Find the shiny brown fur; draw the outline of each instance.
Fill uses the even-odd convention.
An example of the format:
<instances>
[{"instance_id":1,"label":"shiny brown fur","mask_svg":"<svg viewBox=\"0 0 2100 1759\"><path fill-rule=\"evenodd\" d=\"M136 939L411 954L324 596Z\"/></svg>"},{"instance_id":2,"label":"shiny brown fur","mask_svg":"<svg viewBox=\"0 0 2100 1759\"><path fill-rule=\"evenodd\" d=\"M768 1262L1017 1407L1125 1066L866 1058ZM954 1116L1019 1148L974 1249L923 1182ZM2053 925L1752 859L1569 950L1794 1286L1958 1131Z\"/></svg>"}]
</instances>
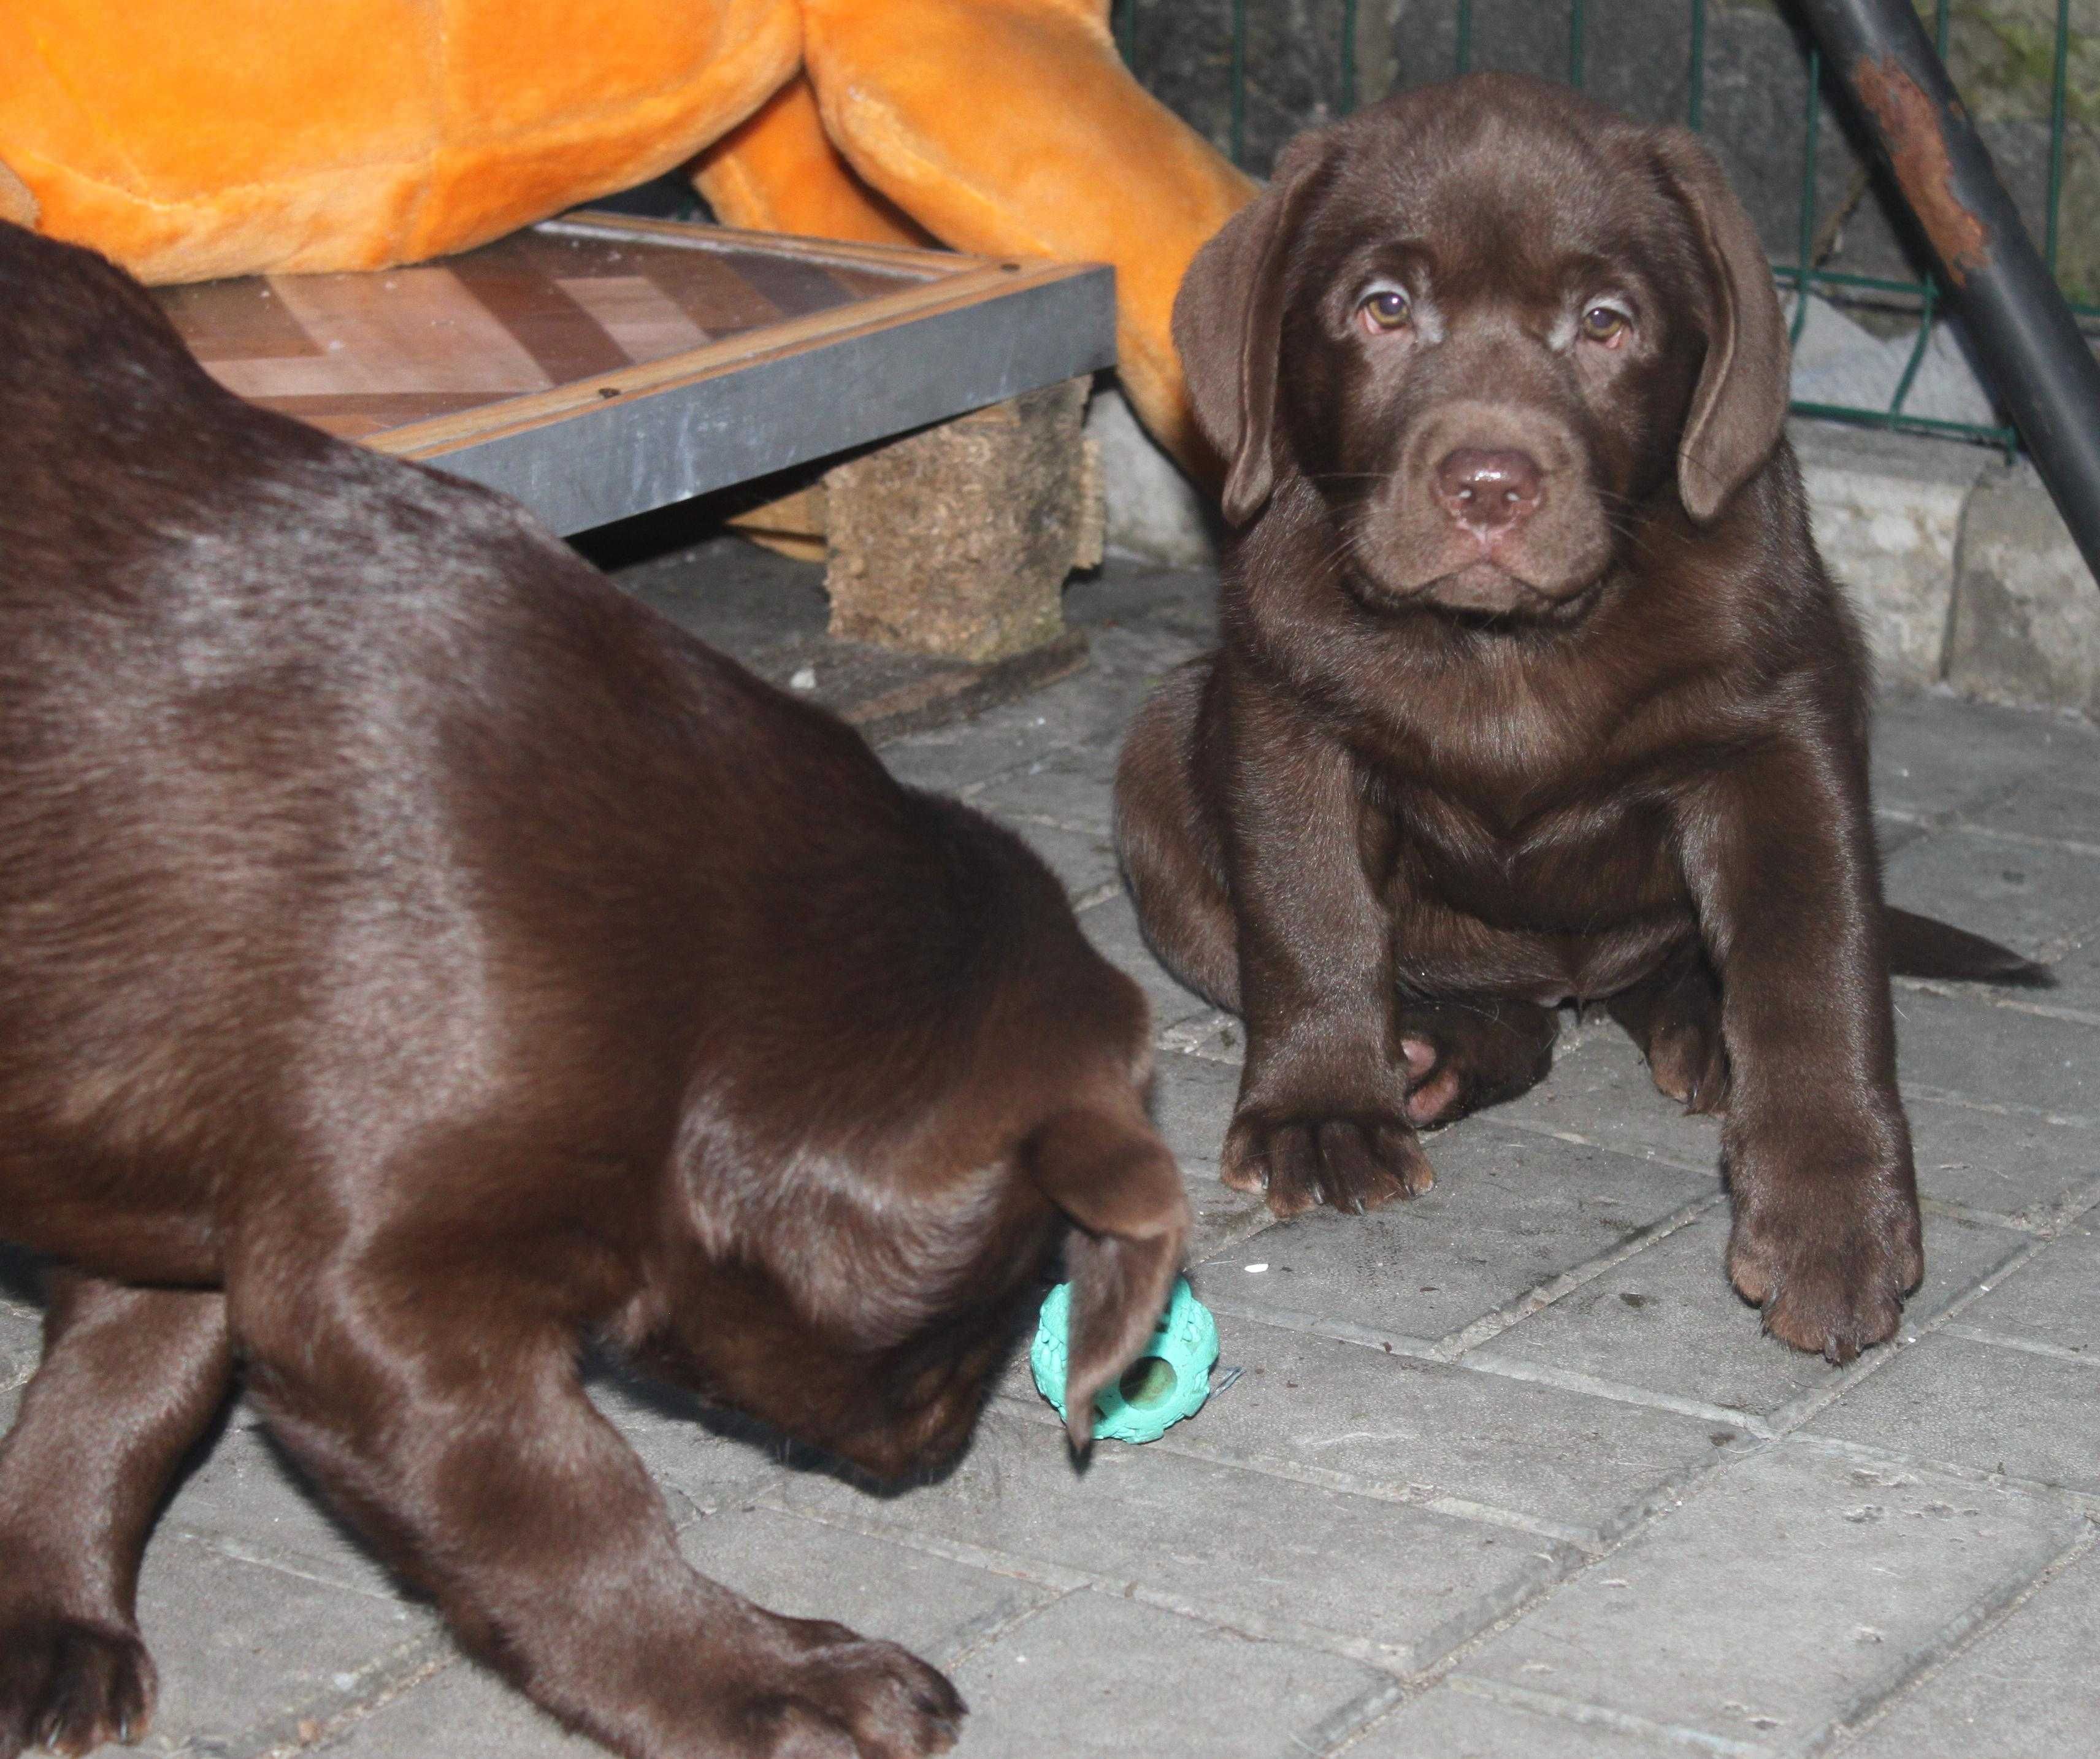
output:
<instances>
[{"instance_id":1,"label":"shiny brown fur","mask_svg":"<svg viewBox=\"0 0 2100 1759\"><path fill-rule=\"evenodd\" d=\"M1416 1129L1522 1091L1548 1069L1559 1003L1601 999L1644 1047L1657 1085L1696 1110L1725 1111L1723 1162L1735 1207L1729 1274L1780 1338L1840 1361L1890 1334L1923 1270L1911 1148L1896 1087L1889 977L1892 942L1912 970L2032 981L2042 975L2004 949L1883 907L1867 786L1868 665L1855 619L1819 561L1785 420L1788 349L1769 271L1754 231L1705 148L1683 130L1636 128L1544 82L1485 74L1400 96L1287 148L1267 192L1202 250L1180 292L1175 327L1201 424L1230 465L1224 505L1239 531L1226 570L1221 650L1173 677L1135 726L1117 780L1120 849L1148 938L1182 981L1246 1019L1247 1055L1223 1175L1287 1215L1321 1201L1352 1210L1426 1190L1432 1178Z\"/></svg>"},{"instance_id":2,"label":"shiny brown fur","mask_svg":"<svg viewBox=\"0 0 2100 1759\"><path fill-rule=\"evenodd\" d=\"M579 1386L579 1351L593 1338L885 1476L931 1467L955 1453L1061 1239L1076 1282L1072 1410L1083 1444L1092 1395L1148 1333L1180 1254L1187 1212L1176 1170L1145 1115L1149 1043L1142 995L1085 946L1056 881L1014 838L956 805L897 786L849 730L757 681L628 599L500 496L333 442L219 391L139 290L98 258L0 226L0 1232L53 1263L46 1354L0 1457L0 1759L38 1743L73 1752L144 1730L155 1682L133 1617L139 1554L169 1477L241 1374L274 1434L390 1563L435 1596L462 1642L566 1722L632 1756L918 1756L949 1745L963 1706L942 1677L893 1646L764 1611L691 1571L649 1475Z\"/></svg>"}]
</instances>

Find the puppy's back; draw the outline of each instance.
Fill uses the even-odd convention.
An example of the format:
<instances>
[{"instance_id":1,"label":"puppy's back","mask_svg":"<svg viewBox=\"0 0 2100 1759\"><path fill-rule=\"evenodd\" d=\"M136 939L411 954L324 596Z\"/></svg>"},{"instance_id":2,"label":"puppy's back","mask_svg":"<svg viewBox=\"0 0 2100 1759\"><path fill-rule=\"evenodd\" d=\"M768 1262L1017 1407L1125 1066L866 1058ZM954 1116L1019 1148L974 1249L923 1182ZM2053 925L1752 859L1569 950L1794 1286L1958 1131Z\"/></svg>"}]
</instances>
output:
<instances>
[{"instance_id":1,"label":"puppy's back","mask_svg":"<svg viewBox=\"0 0 2100 1759\"><path fill-rule=\"evenodd\" d=\"M89 1147L131 1193L159 1184L169 1210L209 1201L194 1168L298 1154L325 1117L329 1151L384 1159L417 1130L470 1128L520 1144L550 1130L641 1162L662 1152L698 1062L794 1123L813 1042L838 1070L826 1103L864 1130L910 1111L969 1065L989 998L1043 998L1075 1047L1130 1035L1128 988L1084 947L1054 880L1009 836L960 808L902 789L849 729L750 676L627 597L506 500L435 471L368 453L231 397L196 367L151 301L99 258L0 225L0 473L28 487L0 496L0 1134L79 1176Z\"/></svg>"}]
</instances>

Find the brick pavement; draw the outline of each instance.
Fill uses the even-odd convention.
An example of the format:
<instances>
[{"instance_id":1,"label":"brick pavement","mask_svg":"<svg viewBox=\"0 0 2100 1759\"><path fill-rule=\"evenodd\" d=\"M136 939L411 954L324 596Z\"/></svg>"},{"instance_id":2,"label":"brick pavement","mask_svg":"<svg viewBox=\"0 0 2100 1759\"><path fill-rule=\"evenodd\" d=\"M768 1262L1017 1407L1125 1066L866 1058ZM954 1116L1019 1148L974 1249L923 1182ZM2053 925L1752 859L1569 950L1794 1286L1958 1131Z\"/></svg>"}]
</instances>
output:
<instances>
[{"instance_id":1,"label":"brick pavement","mask_svg":"<svg viewBox=\"0 0 2100 1759\"><path fill-rule=\"evenodd\" d=\"M885 750L906 779L956 791L1020 829L1064 878L1088 931L1153 997L1161 1047L1158 1115L1185 1166L1200 1222L1195 1276L1240 1377L1198 1417L1148 1448L1103 1444L1080 1476L1017 1366L960 1468L937 1486L871 1497L665 1395L605 1375L600 1395L658 1475L699 1567L779 1610L835 1617L906 1642L949 1671L972 1704L964 1759L1127 1753L1228 1759L1853 1754L1869 1759L2100 1752L2100 736L2084 724L1921 695L1885 703L1876 766L1892 896L2057 961L2063 986L2039 995L1900 985L1903 1073L1917 1144L1930 1270L1899 1342L1838 1371L1767 1341L1723 1280L1715 1126L1679 1115L1608 1021L1567 1030L1553 1077L1522 1100L1435 1137L1438 1186L1418 1202L1360 1219L1319 1214L1283 1227L1215 1178L1240 1056L1238 1026L1179 990L1144 953L1109 847L1110 779L1120 728L1162 672L1208 641L1211 582L1114 566L1073 597L1094 624L1092 669L1031 699ZM240 1758L304 1745L360 1759L522 1759L591 1752L470 1664L307 1497L240 1409L170 1507L146 1560L141 1616L165 1683L150 1750ZM35 1360L35 1317L19 1264L0 1263L0 1417ZM682 566L700 581L759 566L710 546ZM766 589L808 595L807 577L783 575Z\"/></svg>"}]
</instances>

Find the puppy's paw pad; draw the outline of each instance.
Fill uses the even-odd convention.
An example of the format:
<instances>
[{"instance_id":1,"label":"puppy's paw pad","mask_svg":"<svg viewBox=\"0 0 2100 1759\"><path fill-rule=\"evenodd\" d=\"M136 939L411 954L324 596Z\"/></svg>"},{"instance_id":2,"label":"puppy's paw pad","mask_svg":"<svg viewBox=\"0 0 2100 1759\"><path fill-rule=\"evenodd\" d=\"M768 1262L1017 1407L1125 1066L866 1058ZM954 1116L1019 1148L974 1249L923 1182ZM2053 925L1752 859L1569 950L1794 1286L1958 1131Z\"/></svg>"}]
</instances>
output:
<instances>
[{"instance_id":1,"label":"puppy's paw pad","mask_svg":"<svg viewBox=\"0 0 2100 1759\"><path fill-rule=\"evenodd\" d=\"M1892 1288L1857 1292L1785 1285L1764 1304L1762 1319L1767 1333L1804 1353L1820 1354L1834 1366L1850 1363L1864 1350L1893 1338L1901 1322L1903 1299Z\"/></svg>"},{"instance_id":2,"label":"puppy's paw pad","mask_svg":"<svg viewBox=\"0 0 2100 1759\"><path fill-rule=\"evenodd\" d=\"M1238 1189L1265 1192L1269 1208L1280 1219L1288 1219L1323 1203L1352 1215L1400 1199L1418 1196L1432 1188L1435 1175L1404 1113L1357 1111L1322 1116L1274 1116L1242 1113L1229 1131L1220 1172L1224 1182Z\"/></svg>"},{"instance_id":3,"label":"puppy's paw pad","mask_svg":"<svg viewBox=\"0 0 2100 1759\"><path fill-rule=\"evenodd\" d=\"M1421 1073L1410 1089L1405 1108L1409 1120L1420 1129L1452 1121L1463 1114L1463 1080L1462 1072L1454 1065L1437 1067L1435 1051L1420 1041L1408 1041L1404 1049L1411 1076ZM1422 1053L1418 1059L1415 1052L1418 1046Z\"/></svg>"},{"instance_id":4,"label":"puppy's paw pad","mask_svg":"<svg viewBox=\"0 0 2100 1759\"><path fill-rule=\"evenodd\" d=\"M54 1615L0 1616L0 1755L7 1758L34 1746L65 1755L83 1754L112 1741L129 1744L143 1737L150 1722L157 1683L151 1658L135 1634L121 1628Z\"/></svg>"},{"instance_id":5,"label":"puppy's paw pad","mask_svg":"<svg viewBox=\"0 0 2100 1759\"><path fill-rule=\"evenodd\" d=\"M743 1708L741 1752L764 1759L921 1759L950 1750L958 1736L967 1707L945 1677L894 1643L855 1638L849 1633L843 1641L822 1642L806 1648L775 1689L755 1695Z\"/></svg>"},{"instance_id":6,"label":"puppy's paw pad","mask_svg":"<svg viewBox=\"0 0 2100 1759\"><path fill-rule=\"evenodd\" d=\"M1791 1347L1842 1365L1894 1336L1901 1325L1904 1294L1921 1279L1922 1260L1914 1237L1888 1239L1865 1229L1854 1229L1835 1241L1797 1241L1789 1248L1740 1225L1730 1246L1727 1265L1731 1281L1745 1299L1761 1308L1765 1331Z\"/></svg>"},{"instance_id":7,"label":"puppy's paw pad","mask_svg":"<svg viewBox=\"0 0 2100 1759\"><path fill-rule=\"evenodd\" d=\"M1683 1026L1658 1032L1647 1048L1651 1078L1658 1090L1696 1114L1718 1115L1727 1112L1730 1074L1720 1038L1694 1026Z\"/></svg>"}]
</instances>

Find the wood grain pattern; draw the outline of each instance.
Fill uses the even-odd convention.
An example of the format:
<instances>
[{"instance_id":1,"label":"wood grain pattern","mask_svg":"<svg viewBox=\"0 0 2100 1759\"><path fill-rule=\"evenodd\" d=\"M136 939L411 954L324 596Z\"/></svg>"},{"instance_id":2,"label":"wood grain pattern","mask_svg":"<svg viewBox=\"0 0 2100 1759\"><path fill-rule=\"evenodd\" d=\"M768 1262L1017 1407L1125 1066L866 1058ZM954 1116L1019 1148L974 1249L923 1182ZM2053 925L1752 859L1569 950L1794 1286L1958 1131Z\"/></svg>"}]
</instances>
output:
<instances>
[{"instance_id":1,"label":"wood grain pattern","mask_svg":"<svg viewBox=\"0 0 2100 1759\"><path fill-rule=\"evenodd\" d=\"M205 368L236 393L346 439L417 456L591 406L601 398L732 368L735 362L947 306L959 292L979 296L1004 272L951 253L818 242L625 217L567 216L442 262L370 273L254 278L156 289L156 296Z\"/></svg>"}]
</instances>

